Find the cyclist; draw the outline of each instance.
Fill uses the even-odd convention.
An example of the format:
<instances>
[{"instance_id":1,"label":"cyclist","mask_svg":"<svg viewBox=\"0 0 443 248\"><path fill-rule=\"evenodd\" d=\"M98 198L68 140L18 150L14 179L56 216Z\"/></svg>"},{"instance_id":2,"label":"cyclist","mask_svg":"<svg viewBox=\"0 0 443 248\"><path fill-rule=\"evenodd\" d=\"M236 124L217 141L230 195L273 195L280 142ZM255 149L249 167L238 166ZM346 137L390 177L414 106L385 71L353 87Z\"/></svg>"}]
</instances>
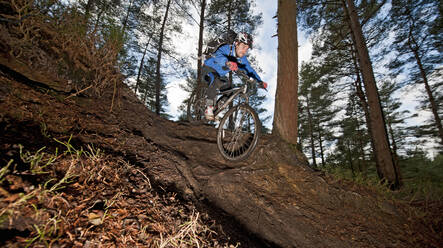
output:
<instances>
[{"instance_id":1,"label":"cyclist","mask_svg":"<svg viewBox=\"0 0 443 248\"><path fill-rule=\"evenodd\" d=\"M247 33L239 32L236 37L233 44L226 44L221 46L214 52L212 56L204 61L204 65L202 69L202 78L208 85L205 114L205 118L208 120L214 120L214 101L218 89L225 90L231 88L230 82L225 75L230 71L236 71L239 69L245 71L247 75L262 83L263 87L267 89L267 83L263 82L257 73L251 66L246 56L248 49L252 49L253 41L251 36Z\"/></svg>"}]
</instances>

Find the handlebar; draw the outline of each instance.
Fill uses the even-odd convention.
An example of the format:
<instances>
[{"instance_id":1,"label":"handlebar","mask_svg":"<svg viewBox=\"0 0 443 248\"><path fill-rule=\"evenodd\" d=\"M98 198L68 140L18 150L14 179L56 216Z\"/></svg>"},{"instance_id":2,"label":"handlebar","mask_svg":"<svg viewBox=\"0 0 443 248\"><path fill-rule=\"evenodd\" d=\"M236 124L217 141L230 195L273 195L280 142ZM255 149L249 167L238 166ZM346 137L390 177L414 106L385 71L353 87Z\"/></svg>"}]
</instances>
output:
<instances>
[{"instance_id":1,"label":"handlebar","mask_svg":"<svg viewBox=\"0 0 443 248\"><path fill-rule=\"evenodd\" d=\"M265 89L263 90L268 91L264 86L263 82L260 82L254 78L253 78L249 76L242 70L238 69L239 70L233 71L235 74L248 79L248 81L257 83L259 87L260 88ZM226 70L230 70L229 69L227 66L223 66L222 69Z\"/></svg>"}]
</instances>

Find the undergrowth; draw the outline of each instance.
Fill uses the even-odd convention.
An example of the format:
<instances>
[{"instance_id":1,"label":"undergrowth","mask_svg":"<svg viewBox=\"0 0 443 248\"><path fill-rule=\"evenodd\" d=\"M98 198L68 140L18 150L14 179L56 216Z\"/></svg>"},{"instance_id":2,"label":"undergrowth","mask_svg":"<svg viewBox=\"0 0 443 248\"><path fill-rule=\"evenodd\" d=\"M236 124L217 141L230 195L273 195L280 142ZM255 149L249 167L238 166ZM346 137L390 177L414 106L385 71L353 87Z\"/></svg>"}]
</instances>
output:
<instances>
[{"instance_id":1,"label":"undergrowth","mask_svg":"<svg viewBox=\"0 0 443 248\"><path fill-rule=\"evenodd\" d=\"M20 64L24 64L32 70L37 70L51 77L51 86L72 93L68 98L81 94L101 96L106 89L114 88L114 95L111 106L111 111L114 104L114 99L118 94L124 77L119 70L119 54L122 50L125 42L125 36L120 27L112 23L100 28L92 28L86 17L74 6L65 5L64 1L54 0L43 1L29 0L1 1L0 16L5 17L0 19L0 49L4 48L4 52L8 54L9 58L14 59ZM47 128L42 125L42 129Z\"/></svg>"},{"instance_id":2,"label":"undergrowth","mask_svg":"<svg viewBox=\"0 0 443 248\"><path fill-rule=\"evenodd\" d=\"M358 171L356 172L346 168L335 166L327 166L321 169L334 177L343 180L351 181L357 184L366 186L376 191L380 195L390 199L401 200L409 203L420 202L426 205L431 202L439 202L443 201L443 155L441 154L432 160L412 158L407 158L400 161L400 169L402 185L399 190L392 191L386 184L381 182L375 170L374 166L362 172Z\"/></svg>"},{"instance_id":3,"label":"undergrowth","mask_svg":"<svg viewBox=\"0 0 443 248\"><path fill-rule=\"evenodd\" d=\"M0 232L6 230L20 232L16 236L0 241L0 246L13 247L77 247L114 244L120 247L133 247L137 246L154 247L235 247L227 242L219 242L217 233L202 214L180 203L174 194L164 197L153 192L149 179L143 171L120 159L115 159L92 145L77 149L71 143L71 137L65 141L54 139L62 148L49 152L43 147L34 152L26 150L23 145L19 145L19 161L11 160L0 169Z\"/></svg>"}]
</instances>

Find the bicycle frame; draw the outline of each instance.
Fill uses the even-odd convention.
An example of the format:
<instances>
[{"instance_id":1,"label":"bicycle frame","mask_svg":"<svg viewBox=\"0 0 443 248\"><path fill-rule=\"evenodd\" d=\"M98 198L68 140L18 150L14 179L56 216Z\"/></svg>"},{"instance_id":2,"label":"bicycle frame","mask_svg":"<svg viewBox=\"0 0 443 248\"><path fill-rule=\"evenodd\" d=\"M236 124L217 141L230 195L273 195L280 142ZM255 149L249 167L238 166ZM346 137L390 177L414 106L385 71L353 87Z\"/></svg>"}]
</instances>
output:
<instances>
[{"instance_id":1,"label":"bicycle frame","mask_svg":"<svg viewBox=\"0 0 443 248\"><path fill-rule=\"evenodd\" d=\"M228 107L231 102L233 102L234 99L241 94L243 95L241 96L245 99L245 103L247 104L249 103L249 99L247 95L248 87L248 83L246 83L240 87L237 87L220 93L217 95L226 95L230 93L233 93L224 103L222 106L215 111L214 116L216 116L221 112Z\"/></svg>"}]
</instances>

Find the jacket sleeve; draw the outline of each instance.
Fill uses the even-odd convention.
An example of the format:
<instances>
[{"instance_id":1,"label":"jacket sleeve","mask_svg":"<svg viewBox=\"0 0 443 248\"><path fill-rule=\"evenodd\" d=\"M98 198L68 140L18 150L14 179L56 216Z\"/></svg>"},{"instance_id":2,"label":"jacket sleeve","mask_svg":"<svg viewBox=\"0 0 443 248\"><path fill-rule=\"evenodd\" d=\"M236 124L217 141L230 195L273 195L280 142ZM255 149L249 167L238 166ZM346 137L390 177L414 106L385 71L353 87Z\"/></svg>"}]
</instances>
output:
<instances>
[{"instance_id":1,"label":"jacket sleeve","mask_svg":"<svg viewBox=\"0 0 443 248\"><path fill-rule=\"evenodd\" d=\"M245 56L241 58L241 62L242 66L239 66L239 69L246 71L246 72L248 76L253 78L257 80L258 82L262 82L261 78L259 76L256 72L251 66L246 56Z\"/></svg>"},{"instance_id":2,"label":"jacket sleeve","mask_svg":"<svg viewBox=\"0 0 443 248\"><path fill-rule=\"evenodd\" d=\"M229 72L229 70L226 66L226 62L228 61L228 57L230 52L230 45L227 44L222 46L213 54L213 56L206 60L205 60L204 64L216 70L219 75L222 76Z\"/></svg>"}]
</instances>

